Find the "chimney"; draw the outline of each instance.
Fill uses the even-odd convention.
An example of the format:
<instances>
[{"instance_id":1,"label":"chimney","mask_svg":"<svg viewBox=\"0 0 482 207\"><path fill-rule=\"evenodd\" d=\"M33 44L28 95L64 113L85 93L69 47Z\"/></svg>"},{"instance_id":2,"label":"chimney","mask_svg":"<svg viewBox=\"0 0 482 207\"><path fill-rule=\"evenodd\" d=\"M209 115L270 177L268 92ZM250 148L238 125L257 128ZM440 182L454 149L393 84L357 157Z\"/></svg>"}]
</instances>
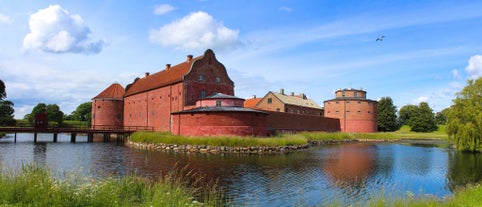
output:
<instances>
[{"instance_id":1,"label":"chimney","mask_svg":"<svg viewBox=\"0 0 482 207\"><path fill-rule=\"evenodd\" d=\"M283 95L286 95L284 93L284 89L282 89L284 88L280 89L280 93Z\"/></svg>"},{"instance_id":2,"label":"chimney","mask_svg":"<svg viewBox=\"0 0 482 207\"><path fill-rule=\"evenodd\" d=\"M187 55L187 62L191 62L192 61L193 55Z\"/></svg>"},{"instance_id":3,"label":"chimney","mask_svg":"<svg viewBox=\"0 0 482 207\"><path fill-rule=\"evenodd\" d=\"M166 70L170 69L171 65L172 64L166 64L166 69L165 67Z\"/></svg>"},{"instance_id":4,"label":"chimney","mask_svg":"<svg viewBox=\"0 0 482 207\"><path fill-rule=\"evenodd\" d=\"M294 96L294 92L291 92L291 96Z\"/></svg>"},{"instance_id":5,"label":"chimney","mask_svg":"<svg viewBox=\"0 0 482 207\"><path fill-rule=\"evenodd\" d=\"M256 99L256 95L253 95L252 98L255 99Z\"/></svg>"},{"instance_id":6,"label":"chimney","mask_svg":"<svg viewBox=\"0 0 482 207\"><path fill-rule=\"evenodd\" d=\"M147 77L151 74L149 72L145 72L145 77Z\"/></svg>"}]
</instances>

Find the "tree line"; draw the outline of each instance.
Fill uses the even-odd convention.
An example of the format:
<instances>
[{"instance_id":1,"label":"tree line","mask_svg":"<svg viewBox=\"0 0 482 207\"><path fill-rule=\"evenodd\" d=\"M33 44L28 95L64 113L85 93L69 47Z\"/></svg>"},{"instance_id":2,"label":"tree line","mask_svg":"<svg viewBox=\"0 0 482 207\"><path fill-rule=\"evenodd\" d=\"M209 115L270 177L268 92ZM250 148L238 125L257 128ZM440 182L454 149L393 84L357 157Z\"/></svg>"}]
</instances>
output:
<instances>
[{"instance_id":1,"label":"tree line","mask_svg":"<svg viewBox=\"0 0 482 207\"><path fill-rule=\"evenodd\" d=\"M378 112L377 117L378 131L386 132L399 130L403 125L408 125L411 131L418 132L432 132L438 129L438 124L446 124L447 119L446 117L449 109L445 109L440 112L434 113L427 102L422 102L418 105L406 105L400 108L397 114L397 109L390 97L384 97L379 100L378 105Z\"/></svg>"},{"instance_id":2,"label":"tree line","mask_svg":"<svg viewBox=\"0 0 482 207\"><path fill-rule=\"evenodd\" d=\"M414 105L406 105L400 108L397 115L397 110L390 97L385 97L380 100L378 104L378 131L397 131L402 125L406 125L410 126L411 130L417 132L431 132L437 130L437 124L446 124L446 132L456 148L463 151L482 152L482 78L468 80L466 85L460 92L456 93L456 97L452 102L451 106L441 111L434 114L433 111L426 102L421 102L418 106Z\"/></svg>"}]
</instances>

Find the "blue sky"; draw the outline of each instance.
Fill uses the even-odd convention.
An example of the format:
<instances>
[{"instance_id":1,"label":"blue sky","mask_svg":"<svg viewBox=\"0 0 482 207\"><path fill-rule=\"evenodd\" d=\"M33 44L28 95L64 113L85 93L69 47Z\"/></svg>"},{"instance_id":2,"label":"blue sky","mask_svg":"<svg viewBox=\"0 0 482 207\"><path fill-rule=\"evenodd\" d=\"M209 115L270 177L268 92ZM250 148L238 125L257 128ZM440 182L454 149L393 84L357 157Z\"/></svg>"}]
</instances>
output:
<instances>
[{"instance_id":1,"label":"blue sky","mask_svg":"<svg viewBox=\"0 0 482 207\"><path fill-rule=\"evenodd\" d=\"M437 112L449 106L456 93L465 86L467 79L479 78L482 73L482 1L376 1L274 0L226 1L208 0L174 1L122 1L114 0L94 1L90 0L48 1L25 0L21 1L0 0L0 79L5 82L7 89L7 99L15 103L16 118L21 118L39 103L58 104L64 113L71 113L80 103L87 102L111 84L117 82L125 86L146 72L154 73L163 69L166 64L177 64L185 60L187 54L199 56L207 49L213 49L219 61L224 64L235 84L235 95L239 97L263 96L269 91L279 91L282 87L286 92L303 93L322 106L324 101L334 97L334 90L342 88L362 88L367 91L367 97L375 100L387 96L391 97L398 108L408 104L417 104L421 101L427 102ZM384 35L382 42L375 40Z\"/></svg>"}]
</instances>

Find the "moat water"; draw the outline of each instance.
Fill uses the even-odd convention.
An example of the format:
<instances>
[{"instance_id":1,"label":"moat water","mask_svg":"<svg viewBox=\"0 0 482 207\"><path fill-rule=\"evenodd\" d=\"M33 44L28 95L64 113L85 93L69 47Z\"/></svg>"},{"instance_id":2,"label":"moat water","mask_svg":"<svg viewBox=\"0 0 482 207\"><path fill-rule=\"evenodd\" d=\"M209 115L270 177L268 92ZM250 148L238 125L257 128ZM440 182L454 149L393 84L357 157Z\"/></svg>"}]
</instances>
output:
<instances>
[{"instance_id":1,"label":"moat water","mask_svg":"<svg viewBox=\"0 0 482 207\"><path fill-rule=\"evenodd\" d=\"M17 134L17 143L13 143L13 133L0 140L0 168L5 169L20 168L22 164L35 163L47 166L61 176L65 172L74 172L93 177L116 176L123 176L127 174L134 174L155 179L164 173L186 167L201 176L206 180L216 180L224 189L230 204L237 206L323 206L323 204L335 202L347 205L366 200L374 196L400 197L430 195L441 197L450 196L457 187L476 182L482 181L482 154L464 153L445 148L437 147L437 143L427 142L412 142L364 144L348 144L324 146L293 153L274 155L233 155L187 154L149 151L130 148L116 142L106 143L100 142L86 143L87 137L77 136L77 143L70 143L70 134L59 134L59 142L53 143L51 134L39 134L37 143L33 143L33 134Z\"/></svg>"}]
</instances>

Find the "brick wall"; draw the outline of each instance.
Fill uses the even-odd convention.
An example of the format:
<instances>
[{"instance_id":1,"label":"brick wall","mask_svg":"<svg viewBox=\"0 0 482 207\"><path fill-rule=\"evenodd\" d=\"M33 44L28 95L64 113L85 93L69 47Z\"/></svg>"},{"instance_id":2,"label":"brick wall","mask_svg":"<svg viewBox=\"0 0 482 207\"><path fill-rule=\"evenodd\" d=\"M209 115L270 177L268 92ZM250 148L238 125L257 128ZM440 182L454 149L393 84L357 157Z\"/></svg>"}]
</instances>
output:
<instances>
[{"instance_id":1,"label":"brick wall","mask_svg":"<svg viewBox=\"0 0 482 207\"><path fill-rule=\"evenodd\" d=\"M200 112L196 113L178 113L172 115L172 133L188 136L214 136L218 135L227 136L231 135L236 136L266 136L267 133L265 123L266 125L266 114L245 112Z\"/></svg>"},{"instance_id":2,"label":"brick wall","mask_svg":"<svg viewBox=\"0 0 482 207\"><path fill-rule=\"evenodd\" d=\"M264 111L264 112L269 114L267 118L267 124L268 130L275 131L289 132L308 131L324 131L329 132L340 131L340 123L338 119L315 116L287 113L280 112Z\"/></svg>"},{"instance_id":3,"label":"brick wall","mask_svg":"<svg viewBox=\"0 0 482 207\"><path fill-rule=\"evenodd\" d=\"M123 125L123 100L99 99L94 99L92 105L92 114L94 115L92 118L92 126L94 129L108 126L111 127L117 127L121 128Z\"/></svg>"},{"instance_id":4,"label":"brick wall","mask_svg":"<svg viewBox=\"0 0 482 207\"><path fill-rule=\"evenodd\" d=\"M336 118L340 120L341 131L348 132L377 132L377 102L372 100L364 99L359 100L355 99L335 99L333 100L325 101L325 117Z\"/></svg>"}]
</instances>

